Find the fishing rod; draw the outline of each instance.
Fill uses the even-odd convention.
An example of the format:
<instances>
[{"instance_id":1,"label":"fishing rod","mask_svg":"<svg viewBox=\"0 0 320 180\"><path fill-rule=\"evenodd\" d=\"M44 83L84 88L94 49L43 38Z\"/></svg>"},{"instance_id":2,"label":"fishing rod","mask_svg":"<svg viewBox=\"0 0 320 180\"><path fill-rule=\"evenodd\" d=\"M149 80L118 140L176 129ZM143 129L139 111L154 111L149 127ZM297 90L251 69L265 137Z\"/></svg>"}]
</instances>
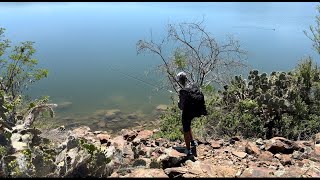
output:
<instances>
[{"instance_id":1,"label":"fishing rod","mask_svg":"<svg viewBox=\"0 0 320 180\"><path fill-rule=\"evenodd\" d=\"M110 67L111 70L116 71L119 73L120 73L126 76L136 80L150 86L151 87L155 88L157 90L155 91L164 90L170 93L174 93L173 91L162 88L159 87L155 85L143 80L139 78L124 72L119 69Z\"/></svg>"}]
</instances>

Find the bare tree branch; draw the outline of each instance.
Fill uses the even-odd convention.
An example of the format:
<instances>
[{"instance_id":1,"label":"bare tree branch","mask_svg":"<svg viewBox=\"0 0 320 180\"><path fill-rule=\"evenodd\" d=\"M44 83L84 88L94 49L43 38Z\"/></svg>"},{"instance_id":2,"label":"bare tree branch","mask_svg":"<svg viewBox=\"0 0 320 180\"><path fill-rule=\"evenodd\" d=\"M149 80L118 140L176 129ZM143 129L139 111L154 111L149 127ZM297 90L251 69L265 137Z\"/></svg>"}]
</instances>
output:
<instances>
[{"instance_id":1,"label":"bare tree branch","mask_svg":"<svg viewBox=\"0 0 320 180\"><path fill-rule=\"evenodd\" d=\"M137 44L137 50L138 54L147 51L160 57L163 62L162 66L168 76L168 80L177 93L176 84L178 84L174 74L181 70L185 71L191 81L199 86L203 86L204 84L217 83L219 84L228 82L233 75L240 69L247 67L245 62L246 58L246 52L240 49L240 44L231 37L229 37L227 43L219 44L211 34L207 31L205 29L203 25L204 19L202 21L189 23L185 22L176 25L172 24L168 24L168 33L166 38L171 44L169 45L175 45L173 51L168 53L164 53L161 48L163 43L159 43L157 44L152 41L146 41L140 40ZM178 52L183 56L178 58L173 54Z\"/></svg>"}]
</instances>

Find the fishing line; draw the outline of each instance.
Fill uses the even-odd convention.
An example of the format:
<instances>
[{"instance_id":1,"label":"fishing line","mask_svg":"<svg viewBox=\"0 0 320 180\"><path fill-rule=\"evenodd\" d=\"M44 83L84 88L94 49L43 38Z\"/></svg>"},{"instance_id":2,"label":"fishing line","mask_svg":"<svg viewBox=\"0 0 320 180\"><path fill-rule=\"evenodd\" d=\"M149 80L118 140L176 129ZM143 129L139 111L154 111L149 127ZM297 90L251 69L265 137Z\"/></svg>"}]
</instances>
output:
<instances>
[{"instance_id":1,"label":"fishing line","mask_svg":"<svg viewBox=\"0 0 320 180\"><path fill-rule=\"evenodd\" d=\"M109 67L111 70L116 71L121 74L127 77L131 78L135 80L143 83L147 85L156 89L156 91L163 90L164 90L170 93L174 93L173 91L162 88L159 87L153 84L143 80L139 78L124 72L117 68L111 67Z\"/></svg>"},{"instance_id":2,"label":"fishing line","mask_svg":"<svg viewBox=\"0 0 320 180\"><path fill-rule=\"evenodd\" d=\"M271 30L275 31L275 28L268 28L256 26L234 26L231 28L252 28L264 30Z\"/></svg>"}]
</instances>

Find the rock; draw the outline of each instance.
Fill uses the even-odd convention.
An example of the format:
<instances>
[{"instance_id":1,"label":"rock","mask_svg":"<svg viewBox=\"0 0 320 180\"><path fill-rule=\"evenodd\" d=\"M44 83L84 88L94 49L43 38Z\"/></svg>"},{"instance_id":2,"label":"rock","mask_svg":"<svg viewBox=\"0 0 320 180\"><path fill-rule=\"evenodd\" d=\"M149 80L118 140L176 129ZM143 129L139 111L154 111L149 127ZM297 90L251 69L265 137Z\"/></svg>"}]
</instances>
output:
<instances>
[{"instance_id":1,"label":"rock","mask_svg":"<svg viewBox=\"0 0 320 180\"><path fill-rule=\"evenodd\" d=\"M135 131L126 129L122 129L120 132L120 133L124 138L124 139L128 141L131 141L139 134Z\"/></svg>"},{"instance_id":2,"label":"rock","mask_svg":"<svg viewBox=\"0 0 320 180\"><path fill-rule=\"evenodd\" d=\"M128 141L124 140L123 136L119 135L121 136L117 136L111 140L111 144L117 149L123 150L124 146L128 143L126 142Z\"/></svg>"},{"instance_id":3,"label":"rock","mask_svg":"<svg viewBox=\"0 0 320 180\"><path fill-rule=\"evenodd\" d=\"M314 135L315 139L314 137L314 144L320 144L320 133L318 133Z\"/></svg>"},{"instance_id":4,"label":"rock","mask_svg":"<svg viewBox=\"0 0 320 180\"><path fill-rule=\"evenodd\" d=\"M164 111L169 107L167 105L161 104L157 106L156 109L158 111Z\"/></svg>"},{"instance_id":5,"label":"rock","mask_svg":"<svg viewBox=\"0 0 320 180\"><path fill-rule=\"evenodd\" d=\"M285 138L281 137L275 137L266 142L265 147L266 150L272 152L273 154L280 153L289 154L293 153L294 150L298 150L299 148L296 143Z\"/></svg>"},{"instance_id":6,"label":"rock","mask_svg":"<svg viewBox=\"0 0 320 180\"><path fill-rule=\"evenodd\" d=\"M101 144L108 143L110 139L111 136L109 134L103 133L104 134L99 134L96 136L100 141Z\"/></svg>"},{"instance_id":7,"label":"rock","mask_svg":"<svg viewBox=\"0 0 320 180\"><path fill-rule=\"evenodd\" d=\"M276 154L273 156L280 160L281 159L281 155L280 154Z\"/></svg>"},{"instance_id":8,"label":"rock","mask_svg":"<svg viewBox=\"0 0 320 180\"><path fill-rule=\"evenodd\" d=\"M101 122L100 120L97 124L98 128L105 128L107 124L103 119Z\"/></svg>"},{"instance_id":9,"label":"rock","mask_svg":"<svg viewBox=\"0 0 320 180\"><path fill-rule=\"evenodd\" d=\"M283 166L287 165L291 165L292 163L291 159L291 155L286 154L282 154L280 158L280 161Z\"/></svg>"},{"instance_id":10,"label":"rock","mask_svg":"<svg viewBox=\"0 0 320 180\"><path fill-rule=\"evenodd\" d=\"M273 171L267 168L259 167L248 167L250 168L246 168L240 176L241 177L273 177L274 175L273 176Z\"/></svg>"},{"instance_id":11,"label":"rock","mask_svg":"<svg viewBox=\"0 0 320 180\"><path fill-rule=\"evenodd\" d=\"M189 171L188 170L186 167L171 167L173 168L168 168L164 169L165 174L166 174L170 177L168 178L178 177L176 176L181 176Z\"/></svg>"},{"instance_id":12,"label":"rock","mask_svg":"<svg viewBox=\"0 0 320 180\"><path fill-rule=\"evenodd\" d=\"M114 146L110 146L107 148L102 150L106 153L105 154L106 158L112 157L116 151L115 147ZM103 145L102 147L104 147Z\"/></svg>"},{"instance_id":13,"label":"rock","mask_svg":"<svg viewBox=\"0 0 320 180\"><path fill-rule=\"evenodd\" d=\"M261 152L260 151L260 150L256 145L251 142L248 142L246 146L245 147L245 152L252 155L259 156Z\"/></svg>"},{"instance_id":14,"label":"rock","mask_svg":"<svg viewBox=\"0 0 320 180\"><path fill-rule=\"evenodd\" d=\"M161 138L157 138L155 141L155 145L158 146L164 146L162 145L166 143L165 139Z\"/></svg>"},{"instance_id":15,"label":"rock","mask_svg":"<svg viewBox=\"0 0 320 180\"><path fill-rule=\"evenodd\" d=\"M113 178L119 178L119 174L117 172L113 172L110 177Z\"/></svg>"},{"instance_id":16,"label":"rock","mask_svg":"<svg viewBox=\"0 0 320 180\"><path fill-rule=\"evenodd\" d=\"M126 117L126 119L134 120L139 118L139 115L135 113L130 113L132 114L128 114Z\"/></svg>"},{"instance_id":17,"label":"rock","mask_svg":"<svg viewBox=\"0 0 320 180\"><path fill-rule=\"evenodd\" d=\"M91 129L87 126L82 126L80 127L75 129L71 132L75 138L82 138L86 136L90 130Z\"/></svg>"},{"instance_id":18,"label":"rock","mask_svg":"<svg viewBox=\"0 0 320 180\"><path fill-rule=\"evenodd\" d=\"M185 178L194 178L198 176L191 174L186 173L188 174L183 174L182 177Z\"/></svg>"},{"instance_id":19,"label":"rock","mask_svg":"<svg viewBox=\"0 0 320 180\"><path fill-rule=\"evenodd\" d=\"M73 102L66 101L64 102L62 102L58 104L57 109L62 110L64 110L71 107L72 103Z\"/></svg>"},{"instance_id":20,"label":"rock","mask_svg":"<svg viewBox=\"0 0 320 180\"><path fill-rule=\"evenodd\" d=\"M302 160L303 153L299 151L294 151L292 155L292 158L299 160Z\"/></svg>"},{"instance_id":21,"label":"rock","mask_svg":"<svg viewBox=\"0 0 320 180\"><path fill-rule=\"evenodd\" d=\"M178 152L177 150L170 148L167 149L166 148L164 152L170 157L176 157L174 158L185 157L186 155L186 154Z\"/></svg>"},{"instance_id":22,"label":"rock","mask_svg":"<svg viewBox=\"0 0 320 180\"><path fill-rule=\"evenodd\" d=\"M134 161L132 166L134 167L141 166L146 167L147 165L147 163L145 159L138 159Z\"/></svg>"},{"instance_id":23,"label":"rock","mask_svg":"<svg viewBox=\"0 0 320 180\"><path fill-rule=\"evenodd\" d=\"M209 173L212 175L207 174L209 175L207 176L214 177L214 176L212 176L213 173L217 174L215 176L218 177L235 177L237 173L237 170L231 166L228 166L221 165L217 166L214 166L213 169L214 169L213 172Z\"/></svg>"},{"instance_id":24,"label":"rock","mask_svg":"<svg viewBox=\"0 0 320 180\"><path fill-rule=\"evenodd\" d=\"M11 137L10 138L11 142L19 142L23 139L21 139L22 135L19 133L12 133Z\"/></svg>"},{"instance_id":25,"label":"rock","mask_svg":"<svg viewBox=\"0 0 320 180\"><path fill-rule=\"evenodd\" d=\"M311 147L315 144L313 144L309 141L295 141L295 142L299 148L299 151L303 152L307 147Z\"/></svg>"},{"instance_id":26,"label":"rock","mask_svg":"<svg viewBox=\"0 0 320 180\"><path fill-rule=\"evenodd\" d=\"M272 161L273 159L273 154L271 152L267 151L261 151L261 153L258 157L259 160L266 161Z\"/></svg>"},{"instance_id":27,"label":"rock","mask_svg":"<svg viewBox=\"0 0 320 180\"><path fill-rule=\"evenodd\" d=\"M123 156L127 158L129 159L127 160L131 160L130 161L134 159L134 151L133 153L132 149L130 145L125 145L122 151L123 152Z\"/></svg>"},{"instance_id":28,"label":"rock","mask_svg":"<svg viewBox=\"0 0 320 180\"><path fill-rule=\"evenodd\" d=\"M71 136L69 136L67 140L66 145L67 150L69 150L78 146L79 142L78 141L75 137Z\"/></svg>"},{"instance_id":29,"label":"rock","mask_svg":"<svg viewBox=\"0 0 320 180\"><path fill-rule=\"evenodd\" d=\"M232 154L240 158L245 158L247 155L247 153L243 152L236 151L232 151Z\"/></svg>"},{"instance_id":30,"label":"rock","mask_svg":"<svg viewBox=\"0 0 320 180\"><path fill-rule=\"evenodd\" d=\"M144 131L140 131L137 136L133 141L135 143L140 143L141 140L146 140L150 138L153 134L153 131L149 130L142 130Z\"/></svg>"},{"instance_id":31,"label":"rock","mask_svg":"<svg viewBox=\"0 0 320 180\"><path fill-rule=\"evenodd\" d=\"M208 146L204 144L199 144L201 145L198 145L196 149L197 155L199 155L199 159L201 155L202 156L203 156L204 159L206 156L212 156L213 154L213 148L210 146Z\"/></svg>"},{"instance_id":32,"label":"rock","mask_svg":"<svg viewBox=\"0 0 320 180\"><path fill-rule=\"evenodd\" d=\"M157 162L159 162L164 170L166 168L174 167L178 166L186 160L186 154L182 153L179 152L171 148L163 150L165 153L161 155L157 158Z\"/></svg>"},{"instance_id":33,"label":"rock","mask_svg":"<svg viewBox=\"0 0 320 180\"><path fill-rule=\"evenodd\" d=\"M118 109L110 109L112 110L107 110L107 111L104 116L105 119L108 120L114 119L115 117L121 113L122 112Z\"/></svg>"},{"instance_id":34,"label":"rock","mask_svg":"<svg viewBox=\"0 0 320 180\"><path fill-rule=\"evenodd\" d=\"M240 139L240 136L233 136L235 137L231 137L229 140L230 145L231 144L235 144L236 141L240 141L241 137Z\"/></svg>"},{"instance_id":35,"label":"rock","mask_svg":"<svg viewBox=\"0 0 320 180\"><path fill-rule=\"evenodd\" d=\"M145 178L149 177L156 178L168 178L168 177L164 172L162 169L147 169L137 168L139 169L135 169L126 177L134 177Z\"/></svg>"},{"instance_id":36,"label":"rock","mask_svg":"<svg viewBox=\"0 0 320 180\"><path fill-rule=\"evenodd\" d=\"M212 148L215 149L219 149L223 144L223 143L215 141L216 140L213 140L209 142Z\"/></svg>"},{"instance_id":37,"label":"rock","mask_svg":"<svg viewBox=\"0 0 320 180\"><path fill-rule=\"evenodd\" d=\"M303 169L299 167L291 166L291 167L286 169L283 174L283 170L278 170L278 172L275 172L275 175L279 177L303 177L303 175L307 175L308 171L310 171L310 169L304 170Z\"/></svg>"},{"instance_id":38,"label":"rock","mask_svg":"<svg viewBox=\"0 0 320 180\"><path fill-rule=\"evenodd\" d=\"M284 170L278 170L273 173L276 177L283 177L283 175L287 172Z\"/></svg>"},{"instance_id":39,"label":"rock","mask_svg":"<svg viewBox=\"0 0 320 180\"><path fill-rule=\"evenodd\" d=\"M258 139L254 142L258 145L264 145L264 143L262 139L263 138L260 138Z\"/></svg>"},{"instance_id":40,"label":"rock","mask_svg":"<svg viewBox=\"0 0 320 180\"><path fill-rule=\"evenodd\" d=\"M15 141L13 142L12 143L12 147L16 150L14 151L19 151L23 150L28 149L28 144L24 142Z\"/></svg>"},{"instance_id":41,"label":"rock","mask_svg":"<svg viewBox=\"0 0 320 180\"><path fill-rule=\"evenodd\" d=\"M314 152L316 155L320 155L320 144L315 144L314 147Z\"/></svg>"}]
</instances>

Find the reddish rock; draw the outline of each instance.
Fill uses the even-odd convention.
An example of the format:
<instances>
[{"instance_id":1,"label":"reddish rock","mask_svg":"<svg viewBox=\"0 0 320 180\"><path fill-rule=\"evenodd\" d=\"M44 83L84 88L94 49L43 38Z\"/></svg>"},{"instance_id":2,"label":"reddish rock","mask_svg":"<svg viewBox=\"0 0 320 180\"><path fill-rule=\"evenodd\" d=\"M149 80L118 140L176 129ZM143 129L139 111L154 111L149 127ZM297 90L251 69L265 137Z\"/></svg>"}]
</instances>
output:
<instances>
[{"instance_id":1,"label":"reddish rock","mask_svg":"<svg viewBox=\"0 0 320 180\"><path fill-rule=\"evenodd\" d=\"M316 155L320 155L320 144L315 144L314 147L314 152Z\"/></svg>"},{"instance_id":2,"label":"reddish rock","mask_svg":"<svg viewBox=\"0 0 320 180\"><path fill-rule=\"evenodd\" d=\"M207 175L207 177L216 177L216 172L214 172L214 167L213 167L211 162L207 163L204 162L206 161L202 161L202 163L200 163L200 166L203 172L203 173Z\"/></svg>"},{"instance_id":3,"label":"reddish rock","mask_svg":"<svg viewBox=\"0 0 320 180\"><path fill-rule=\"evenodd\" d=\"M261 154L261 150L253 143L252 142L248 142L245 147L245 152L252 155L259 156Z\"/></svg>"},{"instance_id":4,"label":"reddish rock","mask_svg":"<svg viewBox=\"0 0 320 180\"><path fill-rule=\"evenodd\" d=\"M290 168L286 168L284 173L280 176L277 173L278 177L300 177L303 175L306 175L307 171L302 169L303 168L292 166Z\"/></svg>"},{"instance_id":5,"label":"reddish rock","mask_svg":"<svg viewBox=\"0 0 320 180\"><path fill-rule=\"evenodd\" d=\"M283 166L287 165L291 165L292 163L292 159L291 155L286 154L282 154L280 158L280 161Z\"/></svg>"},{"instance_id":6,"label":"reddish rock","mask_svg":"<svg viewBox=\"0 0 320 180\"><path fill-rule=\"evenodd\" d=\"M246 168L240 176L241 177L273 177L274 175L273 176L273 171L267 168L259 167L248 167L250 168Z\"/></svg>"},{"instance_id":7,"label":"reddish rock","mask_svg":"<svg viewBox=\"0 0 320 180\"><path fill-rule=\"evenodd\" d=\"M314 144L320 144L320 133L318 133L314 135L315 139L314 137Z\"/></svg>"},{"instance_id":8,"label":"reddish rock","mask_svg":"<svg viewBox=\"0 0 320 180\"><path fill-rule=\"evenodd\" d=\"M108 142L106 141L110 140L110 138L111 136L107 134L98 134L97 137L100 141L102 145L102 142Z\"/></svg>"},{"instance_id":9,"label":"reddish rock","mask_svg":"<svg viewBox=\"0 0 320 180\"><path fill-rule=\"evenodd\" d=\"M232 151L232 154L240 158L245 158L247 155L247 153L243 152L236 151Z\"/></svg>"},{"instance_id":10,"label":"reddish rock","mask_svg":"<svg viewBox=\"0 0 320 180\"><path fill-rule=\"evenodd\" d=\"M165 139L161 138L159 138L155 140L155 145L158 146L164 146L162 145L166 143Z\"/></svg>"},{"instance_id":11,"label":"reddish rock","mask_svg":"<svg viewBox=\"0 0 320 180\"><path fill-rule=\"evenodd\" d=\"M220 165L218 166L214 166L213 169L214 173L215 171L216 177L235 177L237 173L237 169L233 168L235 167L229 166ZM213 174L213 172L210 173ZM211 177L213 177L212 175Z\"/></svg>"},{"instance_id":12,"label":"reddish rock","mask_svg":"<svg viewBox=\"0 0 320 180\"><path fill-rule=\"evenodd\" d=\"M171 148L169 149L165 149L165 153L171 157L182 157L186 156L186 154L178 152L177 150Z\"/></svg>"},{"instance_id":13,"label":"reddish rock","mask_svg":"<svg viewBox=\"0 0 320 180\"><path fill-rule=\"evenodd\" d=\"M86 136L90 131L90 128L87 126L82 126L78 128L77 128L72 131L73 136L77 138L81 138Z\"/></svg>"},{"instance_id":14,"label":"reddish rock","mask_svg":"<svg viewBox=\"0 0 320 180\"><path fill-rule=\"evenodd\" d=\"M272 161L273 159L273 154L271 152L267 151L261 151L260 155L258 157L259 160L264 161Z\"/></svg>"},{"instance_id":15,"label":"reddish rock","mask_svg":"<svg viewBox=\"0 0 320 180\"><path fill-rule=\"evenodd\" d=\"M133 142L138 143L142 140L146 140L150 138L153 134L153 131L149 130L142 130L144 131L140 131L137 136L133 141Z\"/></svg>"},{"instance_id":16,"label":"reddish rock","mask_svg":"<svg viewBox=\"0 0 320 180\"><path fill-rule=\"evenodd\" d=\"M272 152L273 154L280 153L289 154L293 153L294 150L299 150L299 148L296 143L285 138L281 137L275 137L266 142L265 147L266 150Z\"/></svg>"},{"instance_id":17,"label":"reddish rock","mask_svg":"<svg viewBox=\"0 0 320 180\"><path fill-rule=\"evenodd\" d=\"M214 149L218 149L224 144L222 144L220 140L220 142L213 140L209 142L212 148Z\"/></svg>"},{"instance_id":18,"label":"reddish rock","mask_svg":"<svg viewBox=\"0 0 320 180\"><path fill-rule=\"evenodd\" d=\"M195 175L187 173L188 174L183 174L182 177L185 178L195 178L199 176Z\"/></svg>"},{"instance_id":19,"label":"reddish rock","mask_svg":"<svg viewBox=\"0 0 320 180\"><path fill-rule=\"evenodd\" d=\"M192 174L197 175L203 174L203 171L200 165L201 163L202 162L198 161L193 162L189 160L190 161L186 162L186 167L188 168L188 172Z\"/></svg>"},{"instance_id":20,"label":"reddish rock","mask_svg":"<svg viewBox=\"0 0 320 180\"><path fill-rule=\"evenodd\" d=\"M126 129L122 129L121 132L120 132L124 139L128 141L131 141L139 134L135 131Z\"/></svg>"},{"instance_id":21,"label":"reddish rock","mask_svg":"<svg viewBox=\"0 0 320 180\"><path fill-rule=\"evenodd\" d=\"M165 174L166 174L170 177L184 174L188 172L188 169L185 167L174 167L170 168L167 168L164 170Z\"/></svg>"},{"instance_id":22,"label":"reddish rock","mask_svg":"<svg viewBox=\"0 0 320 180\"><path fill-rule=\"evenodd\" d=\"M145 178L149 177L156 178L168 178L168 177L164 172L162 169L149 169L137 168L139 169L135 169L127 176L125 177L138 177Z\"/></svg>"},{"instance_id":23,"label":"reddish rock","mask_svg":"<svg viewBox=\"0 0 320 180\"><path fill-rule=\"evenodd\" d=\"M200 144L197 148L196 150L197 152L198 157L202 156L204 157L209 156L213 154L212 149L214 149L210 146L202 144Z\"/></svg>"},{"instance_id":24,"label":"reddish rock","mask_svg":"<svg viewBox=\"0 0 320 180\"><path fill-rule=\"evenodd\" d=\"M111 141L114 146L118 149L122 150L127 143L127 141L123 139L123 136L118 136L114 138L111 140Z\"/></svg>"},{"instance_id":25,"label":"reddish rock","mask_svg":"<svg viewBox=\"0 0 320 180\"><path fill-rule=\"evenodd\" d=\"M110 177L112 177L119 178L119 174L117 172L113 172Z\"/></svg>"},{"instance_id":26,"label":"reddish rock","mask_svg":"<svg viewBox=\"0 0 320 180\"><path fill-rule=\"evenodd\" d=\"M159 156L160 155L156 152L152 152L151 155L151 157L157 159Z\"/></svg>"},{"instance_id":27,"label":"reddish rock","mask_svg":"<svg viewBox=\"0 0 320 180\"><path fill-rule=\"evenodd\" d=\"M304 165L305 164L301 161L297 161L297 165L300 167L303 167Z\"/></svg>"},{"instance_id":28,"label":"reddish rock","mask_svg":"<svg viewBox=\"0 0 320 180\"><path fill-rule=\"evenodd\" d=\"M315 177L319 178L320 177L320 173L319 166L315 166L317 167L311 167L310 170L309 168L307 172L305 172L307 178L308 177Z\"/></svg>"},{"instance_id":29,"label":"reddish rock","mask_svg":"<svg viewBox=\"0 0 320 180\"><path fill-rule=\"evenodd\" d=\"M181 164L182 160L184 160L187 154L181 153L171 148L168 149L165 149L165 153L161 155L157 158L157 162L161 164L164 169L166 168L175 167Z\"/></svg>"}]
</instances>

